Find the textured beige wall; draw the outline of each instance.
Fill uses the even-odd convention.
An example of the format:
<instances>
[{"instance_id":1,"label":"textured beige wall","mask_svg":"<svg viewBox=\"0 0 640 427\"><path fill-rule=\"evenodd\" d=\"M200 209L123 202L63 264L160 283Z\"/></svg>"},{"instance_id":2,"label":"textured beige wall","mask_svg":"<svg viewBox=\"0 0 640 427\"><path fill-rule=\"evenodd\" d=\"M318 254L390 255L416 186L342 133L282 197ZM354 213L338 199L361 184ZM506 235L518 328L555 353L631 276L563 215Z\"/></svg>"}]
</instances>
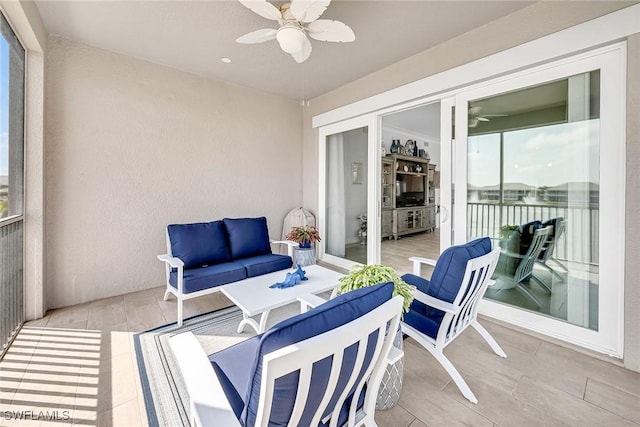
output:
<instances>
[{"instance_id":1,"label":"textured beige wall","mask_svg":"<svg viewBox=\"0 0 640 427\"><path fill-rule=\"evenodd\" d=\"M472 31L371 74L342 87L313 99L304 111L304 163L316 164L318 155L317 130L311 127L311 117L443 71L504 50L581 23L637 2L540 2ZM627 224L634 230L639 228L637 219L640 208L640 197L636 191L640 185L637 171L640 164L640 131L638 119L640 115L640 57L638 35L630 40L629 51L627 123L628 127L627 146ZM638 233L629 231L626 250L625 295L625 366L640 372L640 312L637 308L640 304L640 268L637 261L640 256L640 247L634 238ZM318 184L316 171L303 171L303 204L315 213L318 205Z\"/></svg>"},{"instance_id":2,"label":"textured beige wall","mask_svg":"<svg viewBox=\"0 0 640 427\"><path fill-rule=\"evenodd\" d=\"M49 40L46 80L47 84L46 157L47 183L46 223L47 229L47 294L49 309L163 285L164 268L155 256L165 251L165 226L170 223L205 221L227 217L266 215L272 237L280 237L282 222L287 212L301 202L301 112L298 102L254 90L208 80L189 74L52 36Z\"/></svg>"}]
</instances>

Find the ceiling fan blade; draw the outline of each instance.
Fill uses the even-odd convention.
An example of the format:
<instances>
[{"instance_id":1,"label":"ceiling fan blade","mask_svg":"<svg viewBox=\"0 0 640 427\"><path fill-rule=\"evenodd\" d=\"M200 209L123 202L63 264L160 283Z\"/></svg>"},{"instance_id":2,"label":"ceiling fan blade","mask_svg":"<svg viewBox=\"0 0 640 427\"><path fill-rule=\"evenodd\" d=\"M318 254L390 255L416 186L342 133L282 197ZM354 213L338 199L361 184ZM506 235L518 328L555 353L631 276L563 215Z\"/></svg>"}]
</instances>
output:
<instances>
[{"instance_id":1,"label":"ceiling fan blade","mask_svg":"<svg viewBox=\"0 0 640 427\"><path fill-rule=\"evenodd\" d=\"M305 37L303 45L303 49L299 52L295 53L293 53L292 56L296 62L301 63L302 63L308 59L311 53L312 49L311 43L310 42L306 36Z\"/></svg>"},{"instance_id":2,"label":"ceiling fan blade","mask_svg":"<svg viewBox=\"0 0 640 427\"><path fill-rule=\"evenodd\" d=\"M261 16L267 19L274 20L282 20L282 15L278 8L273 5L265 0L239 0L240 3L252 11Z\"/></svg>"},{"instance_id":3,"label":"ceiling fan blade","mask_svg":"<svg viewBox=\"0 0 640 427\"><path fill-rule=\"evenodd\" d=\"M484 117L504 117L508 116L508 114L483 114Z\"/></svg>"},{"instance_id":4,"label":"ceiling fan blade","mask_svg":"<svg viewBox=\"0 0 640 427\"><path fill-rule=\"evenodd\" d=\"M316 40L332 42L351 42L355 40L355 35L351 28L342 22L333 20L320 19L309 24L307 28L309 36Z\"/></svg>"},{"instance_id":5,"label":"ceiling fan blade","mask_svg":"<svg viewBox=\"0 0 640 427\"><path fill-rule=\"evenodd\" d=\"M262 29L251 32L240 37L236 41L237 43L248 44L260 43L272 40L276 38L277 29L265 28L267 29Z\"/></svg>"},{"instance_id":6,"label":"ceiling fan blade","mask_svg":"<svg viewBox=\"0 0 640 427\"><path fill-rule=\"evenodd\" d=\"M483 107L477 106L473 106L475 107L469 107L468 113L471 115L475 115L479 114L482 108Z\"/></svg>"},{"instance_id":7,"label":"ceiling fan blade","mask_svg":"<svg viewBox=\"0 0 640 427\"><path fill-rule=\"evenodd\" d=\"M476 120L484 122L489 122L490 120L488 118L480 116L475 117Z\"/></svg>"},{"instance_id":8,"label":"ceiling fan blade","mask_svg":"<svg viewBox=\"0 0 640 427\"><path fill-rule=\"evenodd\" d=\"M303 23L309 23L318 19L326 9L330 3L331 0L292 0L289 10L295 19Z\"/></svg>"}]
</instances>

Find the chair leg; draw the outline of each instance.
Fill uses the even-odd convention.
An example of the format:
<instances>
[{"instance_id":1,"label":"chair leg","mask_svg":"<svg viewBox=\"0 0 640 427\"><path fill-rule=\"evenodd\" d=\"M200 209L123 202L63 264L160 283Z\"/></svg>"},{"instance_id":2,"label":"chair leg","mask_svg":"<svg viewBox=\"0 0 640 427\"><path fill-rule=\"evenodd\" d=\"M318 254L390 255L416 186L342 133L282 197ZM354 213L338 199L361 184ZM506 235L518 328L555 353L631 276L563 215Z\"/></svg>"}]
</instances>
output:
<instances>
[{"instance_id":1,"label":"chair leg","mask_svg":"<svg viewBox=\"0 0 640 427\"><path fill-rule=\"evenodd\" d=\"M177 325L178 327L182 327L183 323L183 300L181 295L179 295L177 299Z\"/></svg>"},{"instance_id":2,"label":"chair leg","mask_svg":"<svg viewBox=\"0 0 640 427\"><path fill-rule=\"evenodd\" d=\"M163 299L164 301L168 301L169 297L171 294L169 290L167 289L164 294Z\"/></svg>"},{"instance_id":3,"label":"chair leg","mask_svg":"<svg viewBox=\"0 0 640 427\"><path fill-rule=\"evenodd\" d=\"M538 308L542 307L542 304L540 300L528 289L521 283L516 284L516 288L520 291L535 304Z\"/></svg>"},{"instance_id":4,"label":"chair leg","mask_svg":"<svg viewBox=\"0 0 640 427\"><path fill-rule=\"evenodd\" d=\"M444 368L453 380L460 391L466 399L473 403L477 405L478 401L474 394L471 390L458 371L445 355L442 352L436 351L432 353L433 355Z\"/></svg>"},{"instance_id":5,"label":"chair leg","mask_svg":"<svg viewBox=\"0 0 640 427\"><path fill-rule=\"evenodd\" d=\"M532 274L530 277L538 284L549 294L552 294L551 287L534 275Z\"/></svg>"},{"instance_id":6,"label":"chair leg","mask_svg":"<svg viewBox=\"0 0 640 427\"><path fill-rule=\"evenodd\" d=\"M476 321L472 322L471 325L484 339L489 345L496 354L504 358L508 357L503 350L495 340L484 327Z\"/></svg>"}]
</instances>

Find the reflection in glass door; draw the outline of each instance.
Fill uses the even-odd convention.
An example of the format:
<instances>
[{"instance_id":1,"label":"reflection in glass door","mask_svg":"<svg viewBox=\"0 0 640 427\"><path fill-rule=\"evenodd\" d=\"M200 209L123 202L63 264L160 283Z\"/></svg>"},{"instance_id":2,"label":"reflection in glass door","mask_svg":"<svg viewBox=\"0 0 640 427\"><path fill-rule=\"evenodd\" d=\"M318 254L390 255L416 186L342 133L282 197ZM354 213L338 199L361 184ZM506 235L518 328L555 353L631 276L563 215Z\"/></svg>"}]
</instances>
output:
<instances>
[{"instance_id":1,"label":"reflection in glass door","mask_svg":"<svg viewBox=\"0 0 640 427\"><path fill-rule=\"evenodd\" d=\"M624 103L621 74L622 64L619 48L613 47L580 59L568 60L554 67L546 67L456 96L457 182L465 184L464 194L456 193L456 242L487 235L502 249L495 276L496 284L486 292L486 313L520 325L611 354L621 355L621 303L624 239L623 191L624 173L622 110Z\"/></svg>"},{"instance_id":2,"label":"reflection in glass door","mask_svg":"<svg viewBox=\"0 0 640 427\"><path fill-rule=\"evenodd\" d=\"M489 235L503 248L497 271L497 283L485 295L493 300L541 313L591 329L598 330L599 248L599 118L600 72L593 71L537 86L469 102L467 216L468 238Z\"/></svg>"}]
</instances>

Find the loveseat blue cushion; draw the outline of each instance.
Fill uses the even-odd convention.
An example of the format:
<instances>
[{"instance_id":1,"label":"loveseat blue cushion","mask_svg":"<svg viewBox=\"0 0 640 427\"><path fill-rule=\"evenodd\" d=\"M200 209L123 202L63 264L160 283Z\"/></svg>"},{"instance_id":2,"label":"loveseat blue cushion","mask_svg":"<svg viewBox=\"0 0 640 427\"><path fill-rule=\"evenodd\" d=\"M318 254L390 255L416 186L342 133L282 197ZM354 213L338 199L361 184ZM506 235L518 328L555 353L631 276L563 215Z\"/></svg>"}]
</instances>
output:
<instances>
[{"instance_id":1,"label":"loveseat blue cushion","mask_svg":"<svg viewBox=\"0 0 640 427\"><path fill-rule=\"evenodd\" d=\"M212 221L214 222L186 224L176 224L168 225L167 229L171 245L171 252L173 256L181 259L184 263L184 268L189 268L222 263L231 259L227 243L225 230L222 221Z\"/></svg>"},{"instance_id":2,"label":"loveseat blue cushion","mask_svg":"<svg viewBox=\"0 0 640 427\"><path fill-rule=\"evenodd\" d=\"M245 406L240 420L243 425L254 425L259 399L263 357L273 351L334 329L362 316L390 299L393 292L393 283L386 283L349 292L325 303L308 312L298 315L279 323L271 328L261 336L254 363L250 367L250 379L246 389ZM270 424L275 426L286 425L292 411L298 383L298 373L293 373L279 379L276 383ZM313 373L309 401L312 402L324 393L325 384L313 380ZM314 364L314 373L330 369L330 360L326 359ZM306 409L299 425L309 425L311 415ZM347 350L344 359L353 363L355 352ZM370 344L364 360L371 360ZM338 385L345 380L341 374ZM374 342L379 336L369 339ZM227 349L225 351L239 351ZM324 377L319 373L317 377Z\"/></svg>"},{"instance_id":3,"label":"loveseat blue cushion","mask_svg":"<svg viewBox=\"0 0 640 427\"><path fill-rule=\"evenodd\" d=\"M406 274L402 276L403 280L410 284L417 286L419 290L429 295L452 304L460 288L466 269L466 265L469 260L486 254L491 252L491 240L487 237L483 237L469 242L462 245L451 246L444 251L438 259L430 280L426 280L412 274ZM424 315L433 318L439 324L445 312L429 307L425 306ZM421 307L415 306L418 310ZM416 312L420 314L421 310Z\"/></svg>"},{"instance_id":4,"label":"loveseat blue cushion","mask_svg":"<svg viewBox=\"0 0 640 427\"><path fill-rule=\"evenodd\" d=\"M223 221L227 234L231 256L234 260L253 256L271 253L266 217L260 217L258 218L224 218Z\"/></svg>"},{"instance_id":5,"label":"loveseat blue cushion","mask_svg":"<svg viewBox=\"0 0 640 427\"><path fill-rule=\"evenodd\" d=\"M272 254L265 254L247 258L243 258L233 261L240 264L246 268L247 273L247 277L253 277L265 274L284 269L289 269L292 265L292 258L286 255Z\"/></svg>"},{"instance_id":6,"label":"loveseat blue cushion","mask_svg":"<svg viewBox=\"0 0 640 427\"><path fill-rule=\"evenodd\" d=\"M184 284L183 293L189 293L196 292L201 290L208 289L247 278L246 270L242 264L232 261L220 264L183 270ZM177 289L177 271L170 272L169 283Z\"/></svg>"}]
</instances>

